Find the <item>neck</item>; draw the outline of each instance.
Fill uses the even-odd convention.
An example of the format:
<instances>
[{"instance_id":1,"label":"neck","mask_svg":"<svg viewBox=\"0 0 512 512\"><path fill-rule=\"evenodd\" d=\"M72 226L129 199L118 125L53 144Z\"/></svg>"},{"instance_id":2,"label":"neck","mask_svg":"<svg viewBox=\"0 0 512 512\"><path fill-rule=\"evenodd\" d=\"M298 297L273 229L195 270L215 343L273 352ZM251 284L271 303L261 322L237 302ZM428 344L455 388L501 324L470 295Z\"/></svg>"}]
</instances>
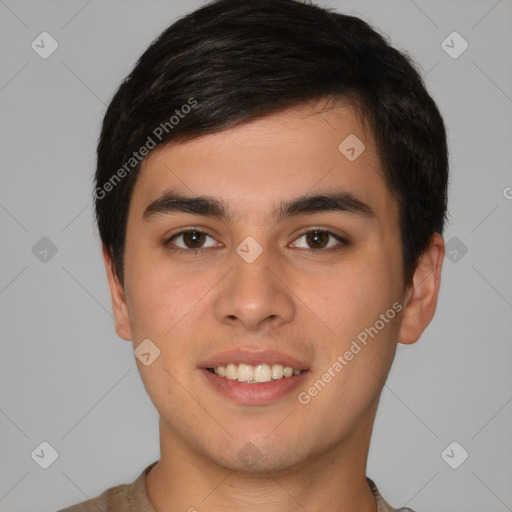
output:
<instances>
[{"instance_id":1,"label":"neck","mask_svg":"<svg viewBox=\"0 0 512 512\"><path fill-rule=\"evenodd\" d=\"M373 420L366 428L359 426L349 439L311 457L299 466L280 471L264 472L237 471L222 467L190 448L170 433L161 420L160 424L161 458L146 477L147 494L156 511L177 512L207 510L211 512L259 511L278 512L305 510L312 512L319 512L324 510L373 512L377 510L375 499L366 481L366 462Z\"/></svg>"}]
</instances>

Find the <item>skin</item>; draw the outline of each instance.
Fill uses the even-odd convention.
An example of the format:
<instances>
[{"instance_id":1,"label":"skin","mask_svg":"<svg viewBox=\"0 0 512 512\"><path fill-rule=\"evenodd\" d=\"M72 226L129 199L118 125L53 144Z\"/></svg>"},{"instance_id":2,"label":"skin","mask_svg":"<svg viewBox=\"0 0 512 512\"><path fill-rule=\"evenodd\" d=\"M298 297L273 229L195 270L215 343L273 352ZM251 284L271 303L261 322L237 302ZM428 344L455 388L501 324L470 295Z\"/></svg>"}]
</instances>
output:
<instances>
[{"instance_id":1,"label":"skin","mask_svg":"<svg viewBox=\"0 0 512 512\"><path fill-rule=\"evenodd\" d=\"M365 477L368 448L380 394L391 366L398 341L407 344L415 342L432 319L436 306L445 245L437 233L419 262L410 286L403 287L398 205L382 178L381 164L372 136L354 109L340 104L324 108L309 104L217 133L157 148L145 160L133 191L127 226L124 284L115 275L109 253L104 253L118 335L136 345L149 337L162 353L149 367L137 362L143 383L160 416L161 459L145 478L148 496L156 511L206 510L210 511L377 510ZM200 363L217 352L239 347L251 350L275 349L308 362L309 371L301 388L268 405L239 405L214 390L199 370ZM374 218L347 212L315 212L274 223L271 214L277 204L303 195L347 191L373 208ZM225 202L235 215L230 222L190 213L160 214L144 220L144 209L169 189L191 196L210 196ZM296 392L307 390L350 347L353 340L397 302L404 308L305 406L298 401ZM202 249L175 253L164 243L173 235L191 227L208 232ZM350 245L343 245L326 235L328 249L309 244L303 232L317 227L349 239ZM367 147L352 163L337 148L349 134L355 134ZM264 251L249 265L235 251L245 237L252 236ZM260 457L251 465L237 456L237 452L250 441ZM188 250L184 236L170 242Z\"/></svg>"}]
</instances>

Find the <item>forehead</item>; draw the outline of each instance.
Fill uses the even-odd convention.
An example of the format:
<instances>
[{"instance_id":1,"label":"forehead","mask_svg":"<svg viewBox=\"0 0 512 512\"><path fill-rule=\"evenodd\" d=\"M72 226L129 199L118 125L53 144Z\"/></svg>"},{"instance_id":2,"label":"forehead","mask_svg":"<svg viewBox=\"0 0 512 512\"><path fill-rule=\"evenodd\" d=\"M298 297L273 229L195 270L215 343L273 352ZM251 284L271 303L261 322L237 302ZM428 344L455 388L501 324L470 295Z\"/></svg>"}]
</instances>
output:
<instances>
[{"instance_id":1,"label":"forehead","mask_svg":"<svg viewBox=\"0 0 512 512\"><path fill-rule=\"evenodd\" d=\"M317 104L290 109L216 133L202 136L186 142L172 142L157 148L144 160L133 193L131 209L140 211L170 189L192 196L205 195L218 198L229 205L235 215L255 217L257 212L268 214L282 201L296 197L336 191L349 192L376 210L396 207L383 178L381 163L372 134L354 107L340 105L323 108Z\"/></svg>"}]
</instances>

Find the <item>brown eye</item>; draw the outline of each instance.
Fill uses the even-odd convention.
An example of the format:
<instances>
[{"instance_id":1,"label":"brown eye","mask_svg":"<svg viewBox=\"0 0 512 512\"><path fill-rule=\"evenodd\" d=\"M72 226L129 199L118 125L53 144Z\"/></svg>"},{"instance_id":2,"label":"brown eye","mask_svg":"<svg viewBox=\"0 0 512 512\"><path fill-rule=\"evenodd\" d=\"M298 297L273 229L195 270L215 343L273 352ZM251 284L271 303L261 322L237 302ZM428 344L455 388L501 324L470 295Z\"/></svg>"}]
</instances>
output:
<instances>
[{"instance_id":1,"label":"brown eye","mask_svg":"<svg viewBox=\"0 0 512 512\"><path fill-rule=\"evenodd\" d=\"M203 245L205 238L205 234L201 232L197 231L190 231L183 234L183 242L187 248L195 249L199 248Z\"/></svg>"},{"instance_id":2,"label":"brown eye","mask_svg":"<svg viewBox=\"0 0 512 512\"><path fill-rule=\"evenodd\" d=\"M312 248L320 249L325 248L329 240L330 235L326 232L320 231L312 231L306 234L306 240L308 245Z\"/></svg>"},{"instance_id":3,"label":"brown eye","mask_svg":"<svg viewBox=\"0 0 512 512\"><path fill-rule=\"evenodd\" d=\"M164 243L166 246L176 251L186 252L190 252L213 247L220 247L223 245L217 242L212 236L205 232L199 230L191 229L182 231L174 235Z\"/></svg>"},{"instance_id":4,"label":"brown eye","mask_svg":"<svg viewBox=\"0 0 512 512\"><path fill-rule=\"evenodd\" d=\"M312 229L301 234L293 243L293 247L318 252L327 252L331 250L337 250L349 245L349 241L329 231L320 229Z\"/></svg>"}]
</instances>

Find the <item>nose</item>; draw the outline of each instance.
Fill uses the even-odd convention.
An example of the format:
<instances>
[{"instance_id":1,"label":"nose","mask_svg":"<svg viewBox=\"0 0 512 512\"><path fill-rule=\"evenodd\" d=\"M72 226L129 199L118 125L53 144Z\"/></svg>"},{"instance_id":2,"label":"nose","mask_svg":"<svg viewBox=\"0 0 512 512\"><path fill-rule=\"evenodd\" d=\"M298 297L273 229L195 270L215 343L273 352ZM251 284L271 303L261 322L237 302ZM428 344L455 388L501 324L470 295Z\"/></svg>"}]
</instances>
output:
<instances>
[{"instance_id":1,"label":"nose","mask_svg":"<svg viewBox=\"0 0 512 512\"><path fill-rule=\"evenodd\" d=\"M214 311L217 320L221 323L242 326L247 330L254 331L270 327L276 328L281 325L292 321L295 315L296 309L293 292L286 284L283 270L277 266L275 261L271 261L270 255L265 250L254 262L248 263L238 256L235 258L234 267L223 280L215 298Z\"/></svg>"}]
</instances>

